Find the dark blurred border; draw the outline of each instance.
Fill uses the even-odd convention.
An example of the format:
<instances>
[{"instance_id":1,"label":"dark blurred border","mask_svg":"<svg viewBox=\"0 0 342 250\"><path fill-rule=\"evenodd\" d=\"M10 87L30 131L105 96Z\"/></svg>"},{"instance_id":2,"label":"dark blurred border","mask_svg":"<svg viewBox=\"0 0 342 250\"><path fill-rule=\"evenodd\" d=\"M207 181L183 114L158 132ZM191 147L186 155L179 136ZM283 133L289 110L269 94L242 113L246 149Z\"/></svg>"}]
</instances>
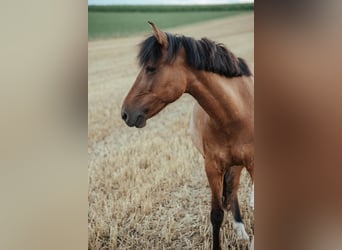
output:
<instances>
[{"instance_id":1,"label":"dark blurred border","mask_svg":"<svg viewBox=\"0 0 342 250\"><path fill-rule=\"evenodd\" d=\"M0 107L1 111L0 136L0 249L86 249L87 245L87 78L87 1L38 1L8 1L1 3L0 14L0 28L1 32L0 59Z\"/></svg>"},{"instance_id":2,"label":"dark blurred border","mask_svg":"<svg viewBox=\"0 0 342 250\"><path fill-rule=\"evenodd\" d=\"M342 141L342 97L342 56L341 1L255 1L255 61L256 125L256 176L255 193L256 197L255 224L255 249L311 249L342 249L341 235L342 229L341 183L342 171L341 157Z\"/></svg>"}]
</instances>

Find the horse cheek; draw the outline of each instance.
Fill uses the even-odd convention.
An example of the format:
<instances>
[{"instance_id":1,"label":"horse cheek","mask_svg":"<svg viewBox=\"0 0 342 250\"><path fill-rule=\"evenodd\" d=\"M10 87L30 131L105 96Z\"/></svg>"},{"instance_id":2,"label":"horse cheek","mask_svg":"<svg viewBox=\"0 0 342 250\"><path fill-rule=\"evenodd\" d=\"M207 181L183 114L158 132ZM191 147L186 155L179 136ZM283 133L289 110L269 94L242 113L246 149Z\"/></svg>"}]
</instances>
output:
<instances>
[{"instance_id":1,"label":"horse cheek","mask_svg":"<svg viewBox=\"0 0 342 250\"><path fill-rule=\"evenodd\" d=\"M169 85L169 87L167 89L169 102L172 102L176 100L181 97L181 96L184 92L182 88L179 88L179 86L173 85Z\"/></svg>"}]
</instances>

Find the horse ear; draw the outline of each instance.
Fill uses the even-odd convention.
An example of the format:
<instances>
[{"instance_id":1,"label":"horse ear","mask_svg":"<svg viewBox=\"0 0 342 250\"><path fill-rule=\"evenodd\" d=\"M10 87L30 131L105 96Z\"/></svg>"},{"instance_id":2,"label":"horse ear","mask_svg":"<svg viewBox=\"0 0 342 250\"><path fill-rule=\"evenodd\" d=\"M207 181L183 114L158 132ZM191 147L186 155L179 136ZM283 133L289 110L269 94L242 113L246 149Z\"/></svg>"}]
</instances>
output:
<instances>
[{"instance_id":1,"label":"horse ear","mask_svg":"<svg viewBox=\"0 0 342 250\"><path fill-rule=\"evenodd\" d=\"M159 43L160 44L165 47L167 48L168 46L168 41L166 33L160 30L153 22L149 21L148 22L152 28L154 33L154 35Z\"/></svg>"}]
</instances>

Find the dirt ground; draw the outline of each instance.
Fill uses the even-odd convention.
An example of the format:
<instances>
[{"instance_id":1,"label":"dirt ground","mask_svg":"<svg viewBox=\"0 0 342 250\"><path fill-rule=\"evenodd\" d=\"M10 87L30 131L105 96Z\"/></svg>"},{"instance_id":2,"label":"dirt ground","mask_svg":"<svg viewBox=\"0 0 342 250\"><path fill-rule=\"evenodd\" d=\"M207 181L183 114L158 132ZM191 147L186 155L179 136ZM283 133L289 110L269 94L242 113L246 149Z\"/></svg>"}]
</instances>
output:
<instances>
[{"instance_id":1,"label":"dirt ground","mask_svg":"<svg viewBox=\"0 0 342 250\"><path fill-rule=\"evenodd\" d=\"M161 113L147 122L147 126L142 129L128 128L120 118L120 110L123 99L132 85L139 70L136 58L139 43L149 34L144 34L126 38L88 42L88 176L89 186L88 239L89 249L211 249L211 226L209 217L210 207L210 191L204 169L203 159L194 147L188 134L189 119L195 99L186 94L179 100L165 108ZM215 41L223 43L237 56L245 58L253 72L254 66L254 14L244 14L243 15L180 27L167 30L168 32L192 36L196 38L207 37ZM253 235L254 219L253 212L249 206L251 180L244 170L239 193L241 212L249 235ZM223 246L227 249L247 249L249 243L238 241L232 225L232 216L229 212L225 217L221 232Z\"/></svg>"}]
</instances>

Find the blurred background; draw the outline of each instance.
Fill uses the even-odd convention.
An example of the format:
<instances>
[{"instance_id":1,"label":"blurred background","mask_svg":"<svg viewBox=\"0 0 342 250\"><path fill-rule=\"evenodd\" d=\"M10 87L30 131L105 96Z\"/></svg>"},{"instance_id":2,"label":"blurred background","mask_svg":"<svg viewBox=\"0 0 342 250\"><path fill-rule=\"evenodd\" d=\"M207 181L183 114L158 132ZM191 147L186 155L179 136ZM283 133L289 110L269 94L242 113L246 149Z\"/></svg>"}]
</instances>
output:
<instances>
[{"instance_id":1,"label":"blurred background","mask_svg":"<svg viewBox=\"0 0 342 250\"><path fill-rule=\"evenodd\" d=\"M167 28L214 19L231 16L240 14L246 11L255 9L253 3L240 4L247 1L232 0L220 1L195 1L191 0L185 1L159 1L155 0L145 1L130 1L111 0L107 1L89 1L88 13L88 36L90 40L107 38L112 37L118 37L129 36L138 33L148 32L149 28L146 24L146 20L153 19L160 27Z\"/></svg>"},{"instance_id":2,"label":"blurred background","mask_svg":"<svg viewBox=\"0 0 342 250\"><path fill-rule=\"evenodd\" d=\"M0 249L85 249L87 245L87 124L87 4L82 1L47 1L35 0L28 2L2 2L0 12L1 43L0 50L1 57L0 92L0 195L1 199L0 214Z\"/></svg>"}]
</instances>

